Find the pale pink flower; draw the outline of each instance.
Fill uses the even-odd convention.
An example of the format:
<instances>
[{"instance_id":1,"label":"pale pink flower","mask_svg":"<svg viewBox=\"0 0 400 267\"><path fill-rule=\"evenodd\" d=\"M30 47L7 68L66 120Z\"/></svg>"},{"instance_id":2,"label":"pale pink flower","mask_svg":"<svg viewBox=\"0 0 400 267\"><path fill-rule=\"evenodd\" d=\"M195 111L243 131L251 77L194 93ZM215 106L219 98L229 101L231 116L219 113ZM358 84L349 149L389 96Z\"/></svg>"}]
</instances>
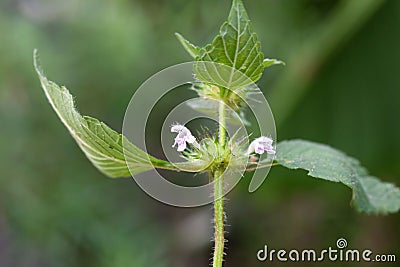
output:
<instances>
[{"instance_id":1,"label":"pale pink flower","mask_svg":"<svg viewBox=\"0 0 400 267\"><path fill-rule=\"evenodd\" d=\"M198 144L195 137L191 134L190 130L184 126L179 124L176 124L171 126L171 132L177 133L179 134L175 137L175 141L172 147L178 146L177 151L181 152L185 150L187 146L187 143L192 144L196 147L198 147Z\"/></svg>"},{"instance_id":2,"label":"pale pink flower","mask_svg":"<svg viewBox=\"0 0 400 267\"><path fill-rule=\"evenodd\" d=\"M276 152L272 144L273 144L273 140L270 138L265 136L261 136L250 143L247 153L249 155L253 153L262 154L265 152L268 154L274 155Z\"/></svg>"}]
</instances>

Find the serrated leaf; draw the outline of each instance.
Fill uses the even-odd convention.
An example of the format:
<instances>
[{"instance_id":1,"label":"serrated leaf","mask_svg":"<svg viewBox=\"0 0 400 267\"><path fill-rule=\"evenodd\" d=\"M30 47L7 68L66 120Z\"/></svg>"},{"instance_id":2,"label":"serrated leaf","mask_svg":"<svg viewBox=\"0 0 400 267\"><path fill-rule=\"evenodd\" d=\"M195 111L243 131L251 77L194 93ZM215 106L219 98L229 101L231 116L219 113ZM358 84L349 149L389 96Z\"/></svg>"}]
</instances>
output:
<instances>
[{"instance_id":1,"label":"serrated leaf","mask_svg":"<svg viewBox=\"0 0 400 267\"><path fill-rule=\"evenodd\" d=\"M303 140L283 141L277 145L277 150L276 161L281 165L291 169L303 169L308 171L308 175L313 177L336 182L340 182L346 185L352 189L353 193L352 203L356 210L361 212L377 214L382 213L382 214L396 212L400 210L400 189L390 183L381 182L379 179L369 176L365 168L355 159L346 155L342 152L328 146Z\"/></svg>"},{"instance_id":2,"label":"serrated leaf","mask_svg":"<svg viewBox=\"0 0 400 267\"><path fill-rule=\"evenodd\" d=\"M189 54L194 58L198 57L200 54L201 48L197 46L194 45L184 38L181 34L177 33L175 33L176 36L182 45Z\"/></svg>"},{"instance_id":3,"label":"serrated leaf","mask_svg":"<svg viewBox=\"0 0 400 267\"><path fill-rule=\"evenodd\" d=\"M249 19L245 9L241 0L233 0L233 2L228 19L221 27L220 34L216 36L212 43L201 49L200 55L195 59L198 61L205 61L219 63L230 67L241 72L253 82L255 82L260 79L264 68L263 62L264 56L261 50L261 45ZM223 87L231 88L231 82L235 80L233 71L228 75L225 73L211 73L211 78L223 77L224 82ZM204 82L211 83L210 78L195 69L196 78ZM221 86L218 82L216 85Z\"/></svg>"},{"instance_id":4,"label":"serrated leaf","mask_svg":"<svg viewBox=\"0 0 400 267\"><path fill-rule=\"evenodd\" d=\"M41 82L42 87L52 107L84 153L96 168L106 175L113 178L122 177L126 177L155 168L168 169L176 169L170 163L151 156L131 143L122 135L113 130L104 123L94 118L80 115L75 106L73 97L65 87L61 87L46 78L39 65L36 50L34 53L34 62L35 68ZM122 146L123 142L125 147Z\"/></svg>"}]
</instances>

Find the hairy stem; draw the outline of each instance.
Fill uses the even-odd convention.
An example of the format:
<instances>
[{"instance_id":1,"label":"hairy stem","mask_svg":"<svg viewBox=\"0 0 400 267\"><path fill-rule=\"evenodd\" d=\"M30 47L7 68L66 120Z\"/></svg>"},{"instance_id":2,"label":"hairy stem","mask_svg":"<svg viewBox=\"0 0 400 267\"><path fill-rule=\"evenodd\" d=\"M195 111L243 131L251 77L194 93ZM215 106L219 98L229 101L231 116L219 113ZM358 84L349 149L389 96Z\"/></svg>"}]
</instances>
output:
<instances>
[{"instance_id":1,"label":"hairy stem","mask_svg":"<svg viewBox=\"0 0 400 267\"><path fill-rule=\"evenodd\" d=\"M215 242L213 261L213 267L220 267L222 266L224 251L224 209L223 186L223 177L221 172L217 171L214 174L214 182L215 180L214 189L214 229L214 244Z\"/></svg>"},{"instance_id":2,"label":"hairy stem","mask_svg":"<svg viewBox=\"0 0 400 267\"><path fill-rule=\"evenodd\" d=\"M222 266L224 251L224 196L224 189L223 170L216 170L214 173L214 224L215 231L214 234L214 240L215 244L213 260L213 267L220 267ZM219 105L219 149L224 149L226 140L225 123L225 105L222 101Z\"/></svg>"}]
</instances>

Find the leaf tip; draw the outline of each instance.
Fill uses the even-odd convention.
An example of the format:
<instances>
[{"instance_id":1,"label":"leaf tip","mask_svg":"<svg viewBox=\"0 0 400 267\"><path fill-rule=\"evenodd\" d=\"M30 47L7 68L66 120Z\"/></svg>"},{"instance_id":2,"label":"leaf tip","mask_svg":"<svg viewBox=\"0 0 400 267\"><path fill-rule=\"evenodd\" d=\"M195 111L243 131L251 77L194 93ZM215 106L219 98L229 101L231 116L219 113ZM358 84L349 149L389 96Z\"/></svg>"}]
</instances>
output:
<instances>
[{"instance_id":1,"label":"leaf tip","mask_svg":"<svg viewBox=\"0 0 400 267\"><path fill-rule=\"evenodd\" d=\"M194 58L195 58L200 55L200 50L201 48L196 46L191 43L180 34L181 33L175 32L175 35L180 42L181 44L190 55Z\"/></svg>"},{"instance_id":2,"label":"leaf tip","mask_svg":"<svg viewBox=\"0 0 400 267\"><path fill-rule=\"evenodd\" d=\"M263 64L264 68L265 68L275 65L281 65L286 66L286 63L283 61L275 59L266 58L263 60Z\"/></svg>"},{"instance_id":3,"label":"leaf tip","mask_svg":"<svg viewBox=\"0 0 400 267\"><path fill-rule=\"evenodd\" d=\"M39 76L40 80L41 79L45 78L44 72L41 66L39 54L38 49L35 48L33 51L33 62L35 70Z\"/></svg>"},{"instance_id":4,"label":"leaf tip","mask_svg":"<svg viewBox=\"0 0 400 267\"><path fill-rule=\"evenodd\" d=\"M176 32L174 34L177 38L179 40L183 39L183 37L180 33Z\"/></svg>"},{"instance_id":5,"label":"leaf tip","mask_svg":"<svg viewBox=\"0 0 400 267\"><path fill-rule=\"evenodd\" d=\"M249 18L246 11L242 0L233 0L229 16L228 17L228 21L231 21L237 19L238 16L237 15L241 16L243 19L248 20L249 20ZM237 14L234 13L237 12Z\"/></svg>"},{"instance_id":6,"label":"leaf tip","mask_svg":"<svg viewBox=\"0 0 400 267\"><path fill-rule=\"evenodd\" d=\"M33 61L35 69L38 70L39 68L39 59L38 50L35 48L33 51Z\"/></svg>"}]
</instances>

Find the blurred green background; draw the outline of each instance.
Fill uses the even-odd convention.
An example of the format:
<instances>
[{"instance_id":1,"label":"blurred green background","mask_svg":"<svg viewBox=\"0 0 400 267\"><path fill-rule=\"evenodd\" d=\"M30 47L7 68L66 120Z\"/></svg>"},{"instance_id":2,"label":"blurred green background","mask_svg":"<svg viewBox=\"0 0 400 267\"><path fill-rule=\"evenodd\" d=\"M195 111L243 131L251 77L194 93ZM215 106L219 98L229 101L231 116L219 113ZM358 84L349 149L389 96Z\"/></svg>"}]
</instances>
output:
<instances>
[{"instance_id":1,"label":"blurred green background","mask_svg":"<svg viewBox=\"0 0 400 267\"><path fill-rule=\"evenodd\" d=\"M0 176L0 266L114 266L208 266L211 255L211 206L188 209L170 207L154 200L141 191L132 179L110 180L98 172L84 156L48 104L33 69L32 50L38 47L47 77L60 84L65 84L76 98L80 112L99 118L117 130L121 129L125 109L134 90L151 75L167 66L190 60L173 35L177 30L196 44L202 45L211 40L228 14L230 3L226 1L138 0L95 1L8 0L0 0ZM400 67L400 1L360 0L280 0L248 1L244 2L267 57L283 59L288 65L268 69L259 84L270 103L276 119L278 139L301 138L330 144L359 159L377 177L400 185ZM351 191L344 186L309 178L302 171L294 172L277 167L272 169L261 189L250 195L247 191L249 180L245 177L228 197L227 209L228 225L226 266L264 266L256 258L256 252L266 244L274 249L313 248L320 250L335 245L337 238L344 237L352 248L368 248L377 253L395 253L400 261L400 215L366 216L355 212L349 205ZM375 266L367 263L325 263L288 263L283 265L332 266ZM280 262L271 262L268 266L282 266Z\"/></svg>"}]
</instances>

